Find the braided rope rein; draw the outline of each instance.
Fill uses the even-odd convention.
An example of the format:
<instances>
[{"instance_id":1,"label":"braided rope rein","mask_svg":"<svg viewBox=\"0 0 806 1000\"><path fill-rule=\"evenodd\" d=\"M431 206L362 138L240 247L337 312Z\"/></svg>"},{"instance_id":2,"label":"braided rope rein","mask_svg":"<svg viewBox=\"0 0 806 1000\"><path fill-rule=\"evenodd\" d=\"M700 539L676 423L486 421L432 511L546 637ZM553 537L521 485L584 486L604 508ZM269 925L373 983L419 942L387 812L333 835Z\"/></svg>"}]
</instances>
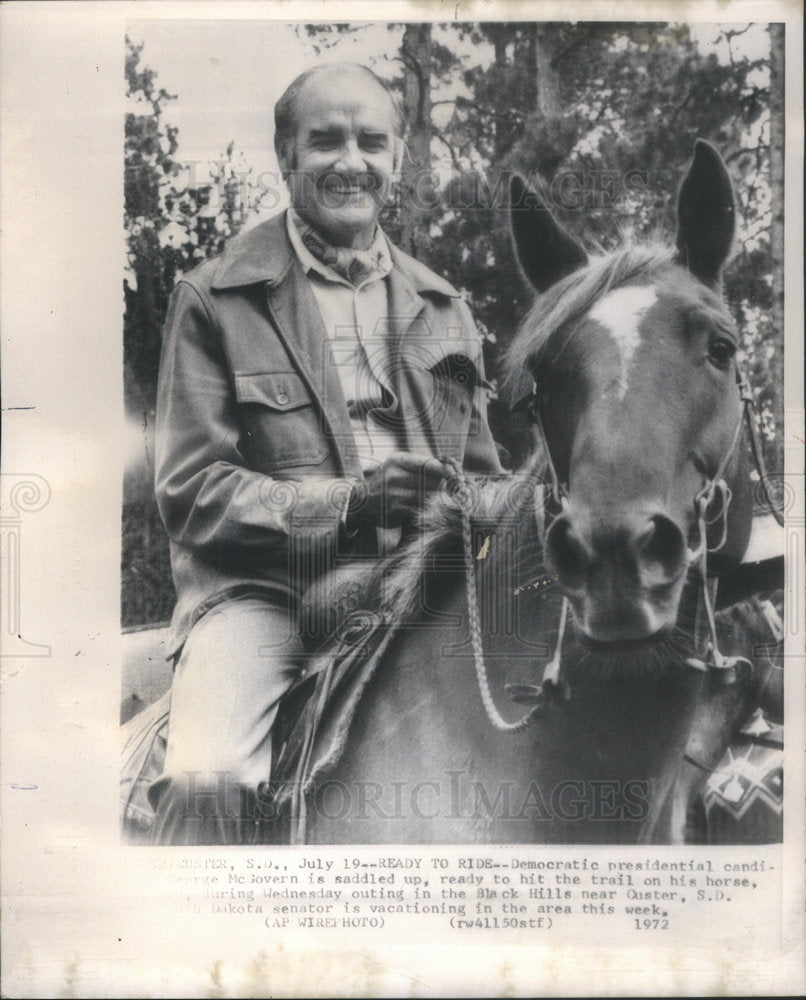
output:
<instances>
[{"instance_id":1,"label":"braided rope rein","mask_svg":"<svg viewBox=\"0 0 806 1000\"><path fill-rule=\"evenodd\" d=\"M461 515L464 567L466 582L466 598L472 649L478 686L483 706L490 722L497 731L512 733L520 732L528 727L542 708L542 702L538 704L519 720L512 722L505 720L496 707L490 688L484 655L476 582L470 504L472 496L464 471L454 458L444 458L443 463L451 469L456 480L457 488L454 494L460 506Z\"/></svg>"}]
</instances>

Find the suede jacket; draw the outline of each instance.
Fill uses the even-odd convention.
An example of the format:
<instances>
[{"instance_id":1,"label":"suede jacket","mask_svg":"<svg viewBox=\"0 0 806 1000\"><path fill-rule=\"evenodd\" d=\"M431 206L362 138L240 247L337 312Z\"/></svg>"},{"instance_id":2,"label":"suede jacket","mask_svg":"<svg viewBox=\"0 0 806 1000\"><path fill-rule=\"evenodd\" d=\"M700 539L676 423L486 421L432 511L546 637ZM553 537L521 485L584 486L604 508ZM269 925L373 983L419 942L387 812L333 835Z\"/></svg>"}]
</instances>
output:
<instances>
[{"instance_id":1,"label":"suede jacket","mask_svg":"<svg viewBox=\"0 0 806 1000\"><path fill-rule=\"evenodd\" d=\"M168 656L176 655L194 622L217 603L240 594L263 592L288 601L333 564L344 538L345 511L353 482L362 475L341 383L322 318L307 279L288 238L284 213L235 238L222 254L182 277L170 299L158 384L155 487L158 505L170 539L172 570L178 595ZM420 456L455 457L470 474L494 474L502 471L486 419L486 391L480 339L466 305L448 282L392 246L393 269L387 278L389 317L371 336L384 338L395 361L391 403L382 415L396 427L404 449Z\"/></svg>"}]
</instances>

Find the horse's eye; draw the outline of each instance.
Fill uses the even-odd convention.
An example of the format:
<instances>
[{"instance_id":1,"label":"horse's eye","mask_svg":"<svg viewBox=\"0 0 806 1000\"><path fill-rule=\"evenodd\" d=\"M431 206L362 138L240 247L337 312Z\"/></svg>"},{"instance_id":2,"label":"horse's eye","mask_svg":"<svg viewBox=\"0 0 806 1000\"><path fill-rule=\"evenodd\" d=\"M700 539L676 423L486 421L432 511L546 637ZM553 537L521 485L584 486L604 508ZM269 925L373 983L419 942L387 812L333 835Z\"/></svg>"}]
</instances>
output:
<instances>
[{"instance_id":1,"label":"horse's eye","mask_svg":"<svg viewBox=\"0 0 806 1000\"><path fill-rule=\"evenodd\" d=\"M709 360L716 366L723 369L727 368L736 353L737 347L733 341L727 338L721 337L715 337L709 344Z\"/></svg>"}]
</instances>

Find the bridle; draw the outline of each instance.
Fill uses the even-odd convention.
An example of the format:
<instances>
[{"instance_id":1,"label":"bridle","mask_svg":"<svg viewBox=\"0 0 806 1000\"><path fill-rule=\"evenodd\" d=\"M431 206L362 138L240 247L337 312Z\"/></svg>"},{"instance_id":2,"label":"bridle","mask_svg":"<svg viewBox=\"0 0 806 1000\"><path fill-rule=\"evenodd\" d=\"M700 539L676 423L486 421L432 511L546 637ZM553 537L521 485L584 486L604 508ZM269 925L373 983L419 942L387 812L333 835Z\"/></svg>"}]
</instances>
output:
<instances>
[{"instance_id":1,"label":"bridle","mask_svg":"<svg viewBox=\"0 0 806 1000\"><path fill-rule=\"evenodd\" d=\"M707 557L724 546L728 532L728 512L732 496L725 476L739 445L743 424L747 426L755 465L767 504L777 523L784 526L783 514L776 503L760 444L754 398L749 384L737 364L735 370L741 405L732 436L714 474L706 481L694 498L699 545L689 553L689 564L695 566L700 578L700 593L706 614L709 638L704 659L688 658L685 663L693 669L713 673L724 684L734 683L737 668L742 665L752 666L745 657L726 656L719 650L714 609L708 578ZM455 459L446 458L442 461L452 470L454 477L454 494L461 508L464 566L470 636L479 691L489 721L497 731L515 733L527 728L549 703L568 699L571 691L561 677L561 653L569 612L569 600L563 596L558 635L553 654L545 667L540 685L508 685L507 690L514 701L533 705L519 720L509 722L502 717L496 706L490 689L484 655L478 605L471 511L472 494L463 469ZM568 485L560 479L549 447L540 413L537 385L519 405L527 404L545 459L551 493L556 509L561 510L567 506L569 498ZM716 545L708 546L708 529L722 517L723 523L721 537ZM721 500L718 513L709 520L709 510L717 495ZM544 516L539 534L544 538L548 525Z\"/></svg>"},{"instance_id":2,"label":"bridle","mask_svg":"<svg viewBox=\"0 0 806 1000\"><path fill-rule=\"evenodd\" d=\"M741 408L730 442L713 476L706 481L694 499L699 535L697 549L688 557L700 575L701 597L706 613L710 636L704 660L688 658L685 663L695 670L712 673L725 684L734 682L737 668L743 664L751 665L746 658L725 656L718 648L714 610L708 581L707 555L723 547L727 537L727 515L732 495L724 477L739 444L743 422L747 423L755 464L768 505L780 526L785 522L775 500L761 450L753 394L737 365L736 378L740 394ZM482 702L489 722L497 731L513 734L524 731L553 703L570 698L570 688L561 678L561 654L569 611L569 601L563 597L557 639L552 656L545 667L540 685L508 684L505 689L514 702L531 706L520 719L510 722L503 718L496 706L488 681L479 613L471 510L473 497L472 489L459 462L452 458L442 458L443 463L454 473L451 491L461 510L463 555L469 628L477 681ZM297 765L291 804L291 843L305 844L307 817L305 791L317 721L322 715L337 664L358 655L372 634L380 637L372 656L376 659L382 656L394 633L394 629L382 628L384 620L371 613L356 627L354 618L348 622L338 638L338 648L327 668L315 708L314 724L308 732ZM559 510L568 504L568 486L560 481L547 442L534 390L528 399L547 467L552 497ZM725 520L718 544L708 547L707 530L720 516ZM720 512L708 521L708 511L716 495L721 497Z\"/></svg>"},{"instance_id":3,"label":"bridle","mask_svg":"<svg viewBox=\"0 0 806 1000\"><path fill-rule=\"evenodd\" d=\"M783 516L775 500L774 493L763 456L758 429L754 398L749 383L737 364L735 368L735 378L739 391L741 407L731 440L713 476L706 481L694 500L698 515L708 509L716 494L722 493L725 503L722 512L726 515L730 500L730 492L724 478L738 446L744 422L748 430L754 461L769 509L781 527L784 523ZM548 443L540 412L538 388L536 384L533 391L515 406L526 410L534 427L545 458L552 498L559 509L565 507L568 501L569 493L567 482L560 480ZM724 536L722 542L710 551L717 551L724 543Z\"/></svg>"},{"instance_id":4,"label":"bridle","mask_svg":"<svg viewBox=\"0 0 806 1000\"><path fill-rule=\"evenodd\" d=\"M708 583L707 555L724 547L727 536L727 515L731 500L731 492L724 477L739 443L743 423L747 426L755 465L769 509L780 526L784 525L783 514L776 503L759 440L754 398L749 383L737 365L736 377L741 403L740 413L731 442L715 474L703 487L695 499L699 537L699 546L689 555L690 562L696 565L700 576L702 601L705 609L710 637L704 659L693 657L686 660L687 665L700 671L714 673L725 684L733 683L737 667L743 665L752 668L750 661L744 657L724 655L719 649L712 596ZM716 545L709 547L707 541L708 527L721 516L723 520L722 536ZM707 521L707 512L716 494L721 495L720 511L712 521Z\"/></svg>"}]
</instances>

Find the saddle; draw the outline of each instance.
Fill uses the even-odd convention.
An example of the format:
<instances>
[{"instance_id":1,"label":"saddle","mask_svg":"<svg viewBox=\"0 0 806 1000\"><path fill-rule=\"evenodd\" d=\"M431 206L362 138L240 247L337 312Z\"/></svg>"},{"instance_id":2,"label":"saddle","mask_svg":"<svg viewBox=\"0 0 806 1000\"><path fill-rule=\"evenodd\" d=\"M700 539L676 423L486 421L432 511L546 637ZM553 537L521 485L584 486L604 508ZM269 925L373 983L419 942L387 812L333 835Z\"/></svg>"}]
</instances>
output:
<instances>
[{"instance_id":1,"label":"saddle","mask_svg":"<svg viewBox=\"0 0 806 1000\"><path fill-rule=\"evenodd\" d=\"M405 604L407 584L392 588L392 599L381 601L380 590L364 567L352 565L337 569L320 580L304 597L301 612L304 636L310 655L305 671L283 699L273 730L272 776L266 792L271 796L271 814L282 819L276 829L277 842L304 842L306 793L339 762L366 688L379 671L386 648L406 618L400 607ZM704 702L685 757L692 775L678 788L690 804L696 801L700 819L688 818L686 841L720 840L719 833L728 834L727 842L770 842L780 821L780 748L782 740L782 672L778 662L779 638L757 600L747 600L720 614L722 628L755 619L754 632L764 635L763 620L771 640L768 662L755 693L761 715L735 717L722 703L736 688L718 689ZM147 842L153 815L147 789L164 767L170 692L124 726L125 750L121 789L122 825L127 842ZM763 810L763 822L747 815L749 802L753 814ZM726 727L713 724L716 719L734 719ZM747 793L737 798L740 786Z\"/></svg>"},{"instance_id":2,"label":"saddle","mask_svg":"<svg viewBox=\"0 0 806 1000\"><path fill-rule=\"evenodd\" d=\"M377 575L354 565L335 569L315 583L303 598L301 613L305 642L317 652L313 661L283 699L273 731L271 796L274 816L287 816L288 826L282 826L282 842L305 842L306 796L316 782L339 762L365 689L377 671L387 647L403 618L400 588L390 588L399 599L382 598ZM398 558L393 556L384 561L393 567ZM410 583L418 574L403 574Z\"/></svg>"},{"instance_id":3,"label":"saddle","mask_svg":"<svg viewBox=\"0 0 806 1000\"><path fill-rule=\"evenodd\" d=\"M154 819L154 811L148 796L150 786L163 772L166 753L171 693L169 689L163 696L125 723L122 729L123 742L120 789L121 829L125 842L133 844L148 843Z\"/></svg>"},{"instance_id":4,"label":"saddle","mask_svg":"<svg viewBox=\"0 0 806 1000\"><path fill-rule=\"evenodd\" d=\"M304 794L314 779L338 761L363 692L374 673L393 630L391 615L380 610L380 589L373 591L371 579L364 564L352 563L329 572L312 586L302 600L300 615L302 636L309 655L301 676L282 698L272 733L273 747L270 792L274 797L273 811L285 810L295 794ZM148 843L154 815L148 789L164 769L170 710L170 690L124 725L120 792L121 826L127 843Z\"/></svg>"}]
</instances>

